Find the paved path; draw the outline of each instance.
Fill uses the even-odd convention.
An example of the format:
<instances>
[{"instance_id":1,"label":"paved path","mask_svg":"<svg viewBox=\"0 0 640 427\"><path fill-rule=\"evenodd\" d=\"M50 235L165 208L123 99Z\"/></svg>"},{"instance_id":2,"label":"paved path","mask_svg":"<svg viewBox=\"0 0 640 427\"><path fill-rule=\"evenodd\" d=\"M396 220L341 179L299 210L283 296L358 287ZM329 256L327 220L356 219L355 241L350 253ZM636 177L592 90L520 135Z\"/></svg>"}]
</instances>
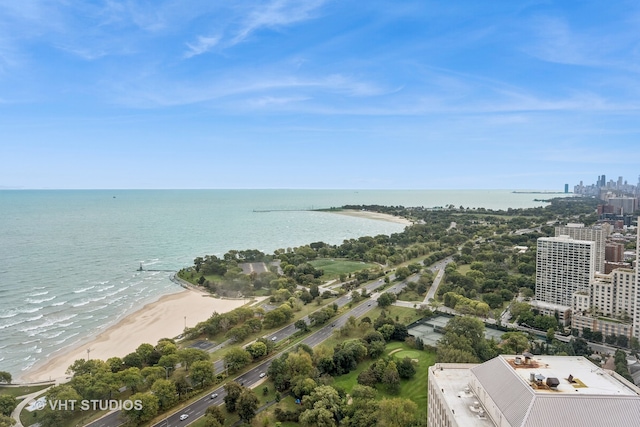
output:
<instances>
[{"instance_id":1,"label":"paved path","mask_svg":"<svg viewBox=\"0 0 640 427\"><path fill-rule=\"evenodd\" d=\"M51 386L33 393L17 397L17 399L23 399L14 410L10 416L15 419L16 423L14 427L23 427L20 420L20 414L22 410L38 397L42 395L48 391L53 385Z\"/></svg>"}]
</instances>

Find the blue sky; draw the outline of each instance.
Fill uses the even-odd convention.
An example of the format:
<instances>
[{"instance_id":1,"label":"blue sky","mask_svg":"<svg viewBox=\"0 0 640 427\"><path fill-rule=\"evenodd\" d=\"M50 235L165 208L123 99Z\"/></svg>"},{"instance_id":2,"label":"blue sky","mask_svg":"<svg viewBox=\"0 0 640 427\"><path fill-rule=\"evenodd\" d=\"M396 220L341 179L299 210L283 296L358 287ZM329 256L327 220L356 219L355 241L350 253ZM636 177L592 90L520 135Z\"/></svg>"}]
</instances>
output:
<instances>
[{"instance_id":1,"label":"blue sky","mask_svg":"<svg viewBox=\"0 0 640 427\"><path fill-rule=\"evenodd\" d=\"M0 0L0 188L191 188L562 189L564 184L593 183L601 173L615 179L620 175L635 185L640 173L640 4L633 1L484 1L245 1L159 0L29 1Z\"/></svg>"}]
</instances>

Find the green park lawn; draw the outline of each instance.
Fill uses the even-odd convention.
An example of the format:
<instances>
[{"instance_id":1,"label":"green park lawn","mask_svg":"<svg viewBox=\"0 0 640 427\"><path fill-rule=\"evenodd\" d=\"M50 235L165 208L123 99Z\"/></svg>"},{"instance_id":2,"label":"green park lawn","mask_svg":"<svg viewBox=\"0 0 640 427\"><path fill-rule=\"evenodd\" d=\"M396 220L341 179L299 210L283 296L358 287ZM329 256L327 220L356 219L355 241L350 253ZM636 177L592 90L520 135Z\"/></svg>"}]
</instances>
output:
<instances>
[{"instance_id":1,"label":"green park lawn","mask_svg":"<svg viewBox=\"0 0 640 427\"><path fill-rule=\"evenodd\" d=\"M385 309L386 315L394 320L402 323L408 325L422 318L424 315L419 314L417 310L413 308L404 307L391 305ZM376 305L376 307L366 314L373 322L378 318L382 311L381 307L378 307L376 302L372 300L372 304Z\"/></svg>"},{"instance_id":2,"label":"green park lawn","mask_svg":"<svg viewBox=\"0 0 640 427\"><path fill-rule=\"evenodd\" d=\"M42 384L44 385L28 386L0 386L0 394L10 395L16 398L19 396L30 394L44 389L50 386L50 384Z\"/></svg>"},{"instance_id":3,"label":"green park lawn","mask_svg":"<svg viewBox=\"0 0 640 427\"><path fill-rule=\"evenodd\" d=\"M416 375L410 380L401 380L400 392L397 394L390 393L381 383L376 386L378 393L378 398L393 398L398 397L410 399L415 402L420 410L425 410L424 415L426 419L427 395L427 387L428 367L435 364L436 355L430 352L417 350L409 346L403 342L392 342L387 344L385 354L391 355L400 360L406 357L419 360L416 366ZM357 378L360 373L371 365L374 361L367 361L358 365L357 369L347 374L335 378L334 386L343 388L349 394L353 388L357 383Z\"/></svg>"},{"instance_id":4,"label":"green park lawn","mask_svg":"<svg viewBox=\"0 0 640 427\"><path fill-rule=\"evenodd\" d=\"M323 270L324 274L322 277L323 280L327 280L338 279L341 274L345 274L347 275L364 269L380 267L376 264L340 259L317 259L309 262L314 268Z\"/></svg>"}]
</instances>

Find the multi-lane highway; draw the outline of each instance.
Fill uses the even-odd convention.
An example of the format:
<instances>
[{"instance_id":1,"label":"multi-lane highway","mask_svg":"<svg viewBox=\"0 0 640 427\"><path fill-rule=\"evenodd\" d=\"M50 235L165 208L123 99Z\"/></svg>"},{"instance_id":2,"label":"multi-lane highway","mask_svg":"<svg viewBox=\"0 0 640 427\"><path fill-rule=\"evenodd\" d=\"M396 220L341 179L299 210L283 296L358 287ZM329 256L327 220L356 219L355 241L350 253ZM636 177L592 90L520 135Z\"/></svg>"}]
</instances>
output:
<instances>
[{"instance_id":1,"label":"multi-lane highway","mask_svg":"<svg viewBox=\"0 0 640 427\"><path fill-rule=\"evenodd\" d=\"M223 387L212 390L210 394L190 404L174 413L153 426L160 427L185 426L203 416L207 408L213 404L218 405L222 403L226 392ZM359 318L378 305L375 301L379 294L374 292L370 299L366 300L327 324L301 341L303 343L313 347L321 343L329 337L335 329L344 325L349 317L353 316ZM266 373L273 359L283 354L279 352L234 380L246 387L254 387L264 379L260 377L260 373ZM115 411L87 425L87 427L117 427L124 424L120 411ZM265 337L277 342L287 339L298 330L291 324ZM382 280L377 280L362 287L369 293L384 284ZM406 286L406 281L394 284L384 291L398 293ZM347 305L351 300L349 294L339 298L334 302L340 307ZM221 372L225 369L223 360L217 360L214 364L216 372ZM416 281L419 277L415 275L406 280L410 281ZM180 418L184 414L189 416L182 421ZM303 319L308 323L309 319L306 315ZM218 397L210 398L215 393Z\"/></svg>"}]
</instances>

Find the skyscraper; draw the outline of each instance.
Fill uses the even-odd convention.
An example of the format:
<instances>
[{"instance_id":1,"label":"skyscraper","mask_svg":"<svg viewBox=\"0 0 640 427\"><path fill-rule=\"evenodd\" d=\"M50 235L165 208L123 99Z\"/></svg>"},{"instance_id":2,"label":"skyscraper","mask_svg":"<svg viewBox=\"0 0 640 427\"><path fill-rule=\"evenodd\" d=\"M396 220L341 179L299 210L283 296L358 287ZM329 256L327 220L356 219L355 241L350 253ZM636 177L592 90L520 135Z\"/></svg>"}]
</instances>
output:
<instances>
[{"instance_id":1,"label":"skyscraper","mask_svg":"<svg viewBox=\"0 0 640 427\"><path fill-rule=\"evenodd\" d=\"M595 266L595 241L577 240L567 236L538 238L537 247L535 297L539 301L569 307L571 306L574 292L579 291L588 291L590 283L594 276Z\"/></svg>"},{"instance_id":2,"label":"skyscraper","mask_svg":"<svg viewBox=\"0 0 640 427\"><path fill-rule=\"evenodd\" d=\"M584 224L568 224L565 226L559 226L555 227L555 236L558 237L564 235L576 240L582 240L593 241L595 244L595 250L594 273L597 272L604 273L605 269L606 239L608 234L601 226L589 227L584 227Z\"/></svg>"}]
</instances>

